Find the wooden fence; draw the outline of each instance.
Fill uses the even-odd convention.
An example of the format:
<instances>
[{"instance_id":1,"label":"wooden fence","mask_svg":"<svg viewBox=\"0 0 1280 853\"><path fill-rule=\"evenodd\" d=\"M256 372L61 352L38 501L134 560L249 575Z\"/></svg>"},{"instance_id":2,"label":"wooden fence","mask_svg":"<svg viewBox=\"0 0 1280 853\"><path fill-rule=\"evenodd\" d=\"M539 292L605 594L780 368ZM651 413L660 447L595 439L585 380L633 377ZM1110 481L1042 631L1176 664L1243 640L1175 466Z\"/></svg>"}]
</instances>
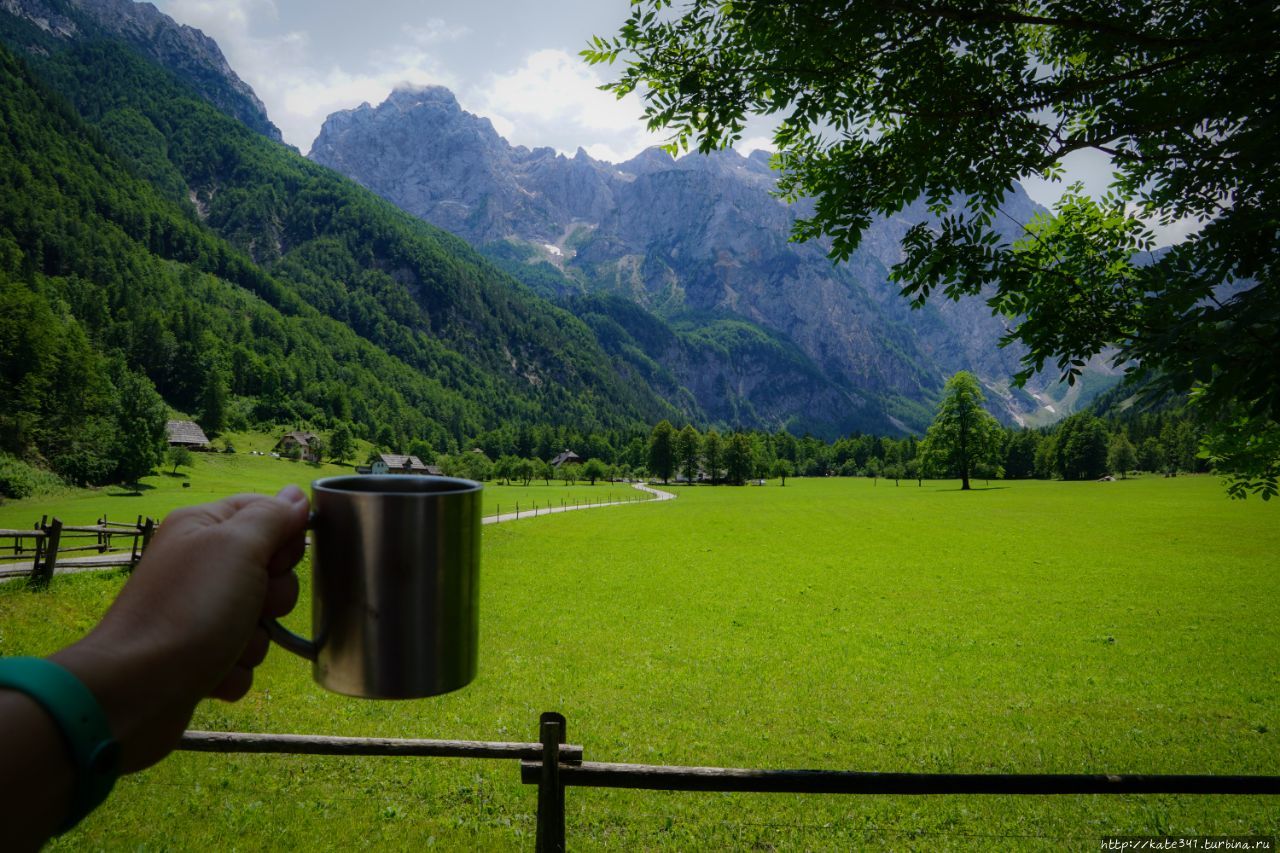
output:
<instances>
[{"instance_id":1,"label":"wooden fence","mask_svg":"<svg viewBox=\"0 0 1280 853\"><path fill-rule=\"evenodd\" d=\"M1280 795L1280 776L1081 774L968 774L890 773L823 770L782 770L665 766L592 762L583 761L583 746L567 744L567 720L560 713L541 714L539 743L527 743L359 738L190 731L184 734L178 749L205 752L478 758L519 760L521 783L537 786L536 850L542 853L564 851L566 842L565 788L578 786L673 791L885 795L1090 795L1105 794Z\"/></svg>"},{"instance_id":2,"label":"wooden fence","mask_svg":"<svg viewBox=\"0 0 1280 853\"><path fill-rule=\"evenodd\" d=\"M134 523L111 522L104 516L94 524L81 526L67 525L57 518L50 520L45 516L29 530L0 530L0 580L27 576L29 585L34 588L45 588L56 571L71 572L96 568L119 567L134 568L158 526L153 519L139 516Z\"/></svg>"}]
</instances>

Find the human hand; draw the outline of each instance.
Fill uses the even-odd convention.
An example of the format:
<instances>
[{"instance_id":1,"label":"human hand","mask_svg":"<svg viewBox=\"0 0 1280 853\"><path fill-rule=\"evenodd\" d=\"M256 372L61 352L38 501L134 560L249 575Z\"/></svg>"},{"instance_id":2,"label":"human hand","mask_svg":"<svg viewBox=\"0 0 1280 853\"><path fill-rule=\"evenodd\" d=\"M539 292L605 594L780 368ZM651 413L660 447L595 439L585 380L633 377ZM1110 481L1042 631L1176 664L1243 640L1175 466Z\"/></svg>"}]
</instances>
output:
<instances>
[{"instance_id":1,"label":"human hand","mask_svg":"<svg viewBox=\"0 0 1280 853\"><path fill-rule=\"evenodd\" d=\"M270 642L260 620L287 614L295 604L299 588L292 568L302 556L309 504L304 492L291 485L274 498L258 495L243 495L176 511L167 517L125 586L97 627L82 640L50 657L81 679L96 695L122 748L122 769L129 773L150 765L171 751L185 729L197 703L206 696L234 701L250 690L253 669L265 658Z\"/></svg>"}]
</instances>

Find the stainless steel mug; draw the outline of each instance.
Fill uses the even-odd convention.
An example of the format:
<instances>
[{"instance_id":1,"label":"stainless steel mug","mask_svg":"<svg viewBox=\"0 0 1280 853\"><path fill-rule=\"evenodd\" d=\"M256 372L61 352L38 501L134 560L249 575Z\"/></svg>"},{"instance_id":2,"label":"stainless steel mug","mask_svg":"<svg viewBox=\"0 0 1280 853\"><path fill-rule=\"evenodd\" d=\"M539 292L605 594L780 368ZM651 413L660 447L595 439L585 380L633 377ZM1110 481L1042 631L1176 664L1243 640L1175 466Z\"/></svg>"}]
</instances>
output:
<instances>
[{"instance_id":1,"label":"stainless steel mug","mask_svg":"<svg viewBox=\"0 0 1280 853\"><path fill-rule=\"evenodd\" d=\"M328 690L357 697L403 699L432 696L462 688L475 678L478 657L479 575L482 485L471 481L444 477L397 475L361 475L325 478L313 482L311 567L314 641L297 636L272 619L266 623L273 641L313 662L314 681Z\"/></svg>"}]
</instances>

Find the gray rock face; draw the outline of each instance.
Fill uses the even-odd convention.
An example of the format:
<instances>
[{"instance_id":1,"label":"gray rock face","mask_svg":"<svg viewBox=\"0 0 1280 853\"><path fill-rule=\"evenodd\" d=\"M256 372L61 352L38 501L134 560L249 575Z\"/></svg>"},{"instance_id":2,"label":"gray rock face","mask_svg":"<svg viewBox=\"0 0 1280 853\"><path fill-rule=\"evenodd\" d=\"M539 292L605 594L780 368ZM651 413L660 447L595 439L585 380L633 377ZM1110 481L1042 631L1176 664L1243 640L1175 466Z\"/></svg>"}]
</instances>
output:
<instances>
[{"instance_id":1,"label":"gray rock face","mask_svg":"<svg viewBox=\"0 0 1280 853\"><path fill-rule=\"evenodd\" d=\"M487 120L464 112L448 90L433 87L395 92L377 108L368 105L329 116L309 156L349 176L409 212L481 246L507 241L532 249L527 260L548 262L561 272L560 293L619 294L693 336L726 319L755 326L777 344L770 359L728 348L729 365L716 363L712 352L669 349L646 353L668 371L709 417L723 417L727 399L734 411L755 413L747 422L786 423L781 404L842 429L870 406L879 406L885 422L918 429L945 377L961 369L972 370L994 391L992 408L1010 422L1038 406L1030 396L1006 391L1021 352L996 347L1006 327L979 299L935 303L914 312L888 280L888 270L901 258L901 239L908 227L929 217L921 206L873 224L849 262L833 265L821 243L792 244L789 231L801 210L772 196L776 178L763 151L744 157L731 150L676 159L655 148L617 166L594 160L580 150L574 157L508 145ZM1038 208L1015 186L1005 208L1025 222ZM799 374L788 349L806 362Z\"/></svg>"},{"instance_id":2,"label":"gray rock face","mask_svg":"<svg viewBox=\"0 0 1280 853\"><path fill-rule=\"evenodd\" d=\"M106 36L119 39L173 73L223 112L241 121L254 130L276 141L283 141L280 131L268 118L265 107L248 84L241 80L227 62L216 42L197 29L179 24L152 5L131 0L0 0L0 11L28 22L33 27L27 50L37 53L47 52L47 44L64 44Z\"/></svg>"},{"instance_id":3,"label":"gray rock face","mask_svg":"<svg viewBox=\"0 0 1280 853\"><path fill-rule=\"evenodd\" d=\"M347 175L410 212L479 245L518 234L524 239L549 242L560 240L565 223L578 218L600 218L613 207L609 168L581 153L570 160L549 149L512 148L497 133L489 121L463 112L451 92L443 87L398 90L375 109L368 104L328 117L308 156Z\"/></svg>"}]
</instances>

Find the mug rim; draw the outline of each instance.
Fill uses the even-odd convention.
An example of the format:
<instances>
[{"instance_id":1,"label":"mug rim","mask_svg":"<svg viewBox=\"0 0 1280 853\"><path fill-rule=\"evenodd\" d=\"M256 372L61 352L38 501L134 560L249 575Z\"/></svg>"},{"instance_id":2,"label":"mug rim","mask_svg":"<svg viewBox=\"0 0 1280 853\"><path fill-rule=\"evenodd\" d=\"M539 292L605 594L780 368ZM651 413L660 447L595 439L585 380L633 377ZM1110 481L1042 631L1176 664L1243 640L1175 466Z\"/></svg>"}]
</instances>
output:
<instances>
[{"instance_id":1,"label":"mug rim","mask_svg":"<svg viewBox=\"0 0 1280 853\"><path fill-rule=\"evenodd\" d=\"M313 492L326 492L337 495L378 495L408 498L425 498L454 496L480 492L483 487L482 483L461 478L431 475L383 474L354 474L350 475L337 475L314 480L311 484ZM356 488L342 488L347 481L361 484ZM381 484L395 484L398 488L376 488ZM417 489L412 488L414 484L425 487Z\"/></svg>"}]
</instances>

